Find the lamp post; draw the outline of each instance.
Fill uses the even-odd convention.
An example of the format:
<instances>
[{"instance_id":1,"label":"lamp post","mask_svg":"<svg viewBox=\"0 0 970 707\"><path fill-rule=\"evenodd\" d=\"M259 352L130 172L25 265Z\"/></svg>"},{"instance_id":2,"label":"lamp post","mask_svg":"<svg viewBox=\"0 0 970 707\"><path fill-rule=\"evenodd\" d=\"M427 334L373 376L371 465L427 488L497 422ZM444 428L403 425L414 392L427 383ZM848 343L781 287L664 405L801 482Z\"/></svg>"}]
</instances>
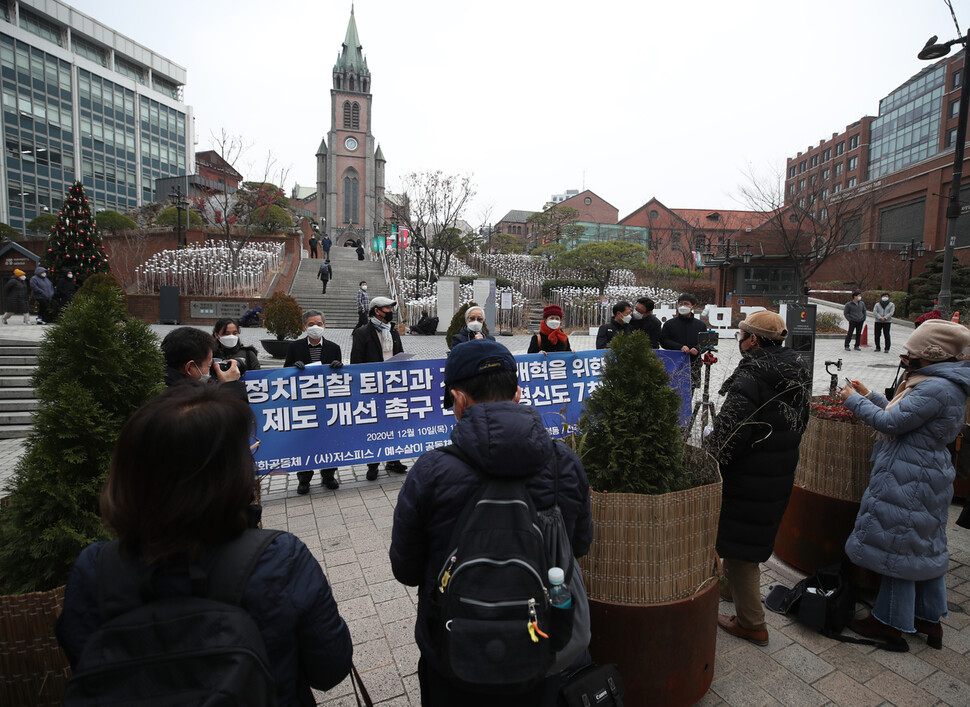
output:
<instances>
[{"instance_id":1,"label":"lamp post","mask_svg":"<svg viewBox=\"0 0 970 707\"><path fill-rule=\"evenodd\" d=\"M726 306L728 293L727 274L731 261L740 258L745 265L750 263L752 256L749 244L735 244L735 255L731 256L731 238L727 238L724 244L716 244L711 240L707 241L702 257L702 267L722 267L721 300L721 305ZM724 257L717 258L711 249L718 247L724 247ZM741 248L745 248L744 252L739 252Z\"/></svg>"},{"instance_id":2,"label":"lamp post","mask_svg":"<svg viewBox=\"0 0 970 707\"><path fill-rule=\"evenodd\" d=\"M169 196L172 200L177 212L177 248L181 249L187 246L187 238L183 239L182 230L182 212L187 210L188 206L188 202L181 190L180 185L176 185Z\"/></svg>"},{"instance_id":3,"label":"lamp post","mask_svg":"<svg viewBox=\"0 0 970 707\"><path fill-rule=\"evenodd\" d=\"M962 74L958 121L954 150L954 160L949 201L946 214L947 222L943 269L941 281L941 289L938 296L939 308L944 318L949 317L951 300L951 280L956 234L956 223L961 214L961 208L959 199L962 177L967 126L968 105L970 94L966 89L967 76L970 65L965 50ZM935 60L947 55L954 44L962 44L966 50L970 45L970 31L967 35L938 45L936 35L930 38L917 56L922 60Z\"/></svg>"},{"instance_id":4,"label":"lamp post","mask_svg":"<svg viewBox=\"0 0 970 707\"><path fill-rule=\"evenodd\" d=\"M909 274L907 284L907 292L905 312L905 317L909 318L910 312L911 288L911 282L913 275L913 265L916 258L925 255L926 249L922 241L917 245L915 239L911 239L910 245L904 247L900 252L900 258L901 262L909 261Z\"/></svg>"}]
</instances>

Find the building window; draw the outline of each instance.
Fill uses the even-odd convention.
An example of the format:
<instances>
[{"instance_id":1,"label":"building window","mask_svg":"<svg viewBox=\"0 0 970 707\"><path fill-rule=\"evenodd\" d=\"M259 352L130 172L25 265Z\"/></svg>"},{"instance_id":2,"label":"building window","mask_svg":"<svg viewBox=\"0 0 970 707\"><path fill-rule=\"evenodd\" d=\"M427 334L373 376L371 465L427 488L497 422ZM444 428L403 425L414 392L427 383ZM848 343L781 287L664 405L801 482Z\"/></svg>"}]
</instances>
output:
<instances>
[{"instance_id":1,"label":"building window","mask_svg":"<svg viewBox=\"0 0 970 707\"><path fill-rule=\"evenodd\" d=\"M796 175L796 167L793 165L789 168L788 173L788 177L793 179Z\"/></svg>"},{"instance_id":2,"label":"building window","mask_svg":"<svg viewBox=\"0 0 970 707\"><path fill-rule=\"evenodd\" d=\"M351 105L349 101L345 101L343 105L343 128L347 129L351 129Z\"/></svg>"},{"instance_id":3,"label":"building window","mask_svg":"<svg viewBox=\"0 0 970 707\"><path fill-rule=\"evenodd\" d=\"M962 69L958 69L953 72L951 82L951 89L959 88L962 84Z\"/></svg>"},{"instance_id":4,"label":"building window","mask_svg":"<svg viewBox=\"0 0 970 707\"><path fill-rule=\"evenodd\" d=\"M654 220L658 218L659 216L659 211L655 209L649 210L648 217L650 220Z\"/></svg>"},{"instance_id":5,"label":"building window","mask_svg":"<svg viewBox=\"0 0 970 707\"><path fill-rule=\"evenodd\" d=\"M834 170L834 175L837 177L842 176L844 164L840 162L835 165Z\"/></svg>"},{"instance_id":6,"label":"building window","mask_svg":"<svg viewBox=\"0 0 970 707\"><path fill-rule=\"evenodd\" d=\"M857 185L857 179L853 176L854 177L849 177L846 182L846 188L851 188Z\"/></svg>"},{"instance_id":7,"label":"building window","mask_svg":"<svg viewBox=\"0 0 970 707\"><path fill-rule=\"evenodd\" d=\"M74 53L97 63L104 67L107 67L107 54L104 49L92 43L77 35L72 35L72 49Z\"/></svg>"},{"instance_id":8,"label":"building window","mask_svg":"<svg viewBox=\"0 0 970 707\"><path fill-rule=\"evenodd\" d=\"M801 196L798 200L798 205L801 209L805 207L805 198Z\"/></svg>"},{"instance_id":9,"label":"building window","mask_svg":"<svg viewBox=\"0 0 970 707\"><path fill-rule=\"evenodd\" d=\"M821 190L819 197L821 201L825 201L828 198L829 194L829 189L826 187Z\"/></svg>"},{"instance_id":10,"label":"building window","mask_svg":"<svg viewBox=\"0 0 970 707\"><path fill-rule=\"evenodd\" d=\"M822 156L822 161L823 163L828 162L831 158L831 148L827 148L823 151Z\"/></svg>"},{"instance_id":11,"label":"building window","mask_svg":"<svg viewBox=\"0 0 970 707\"><path fill-rule=\"evenodd\" d=\"M853 171L857 169L858 165L858 156L854 156L847 159L846 168L849 171Z\"/></svg>"},{"instance_id":12,"label":"building window","mask_svg":"<svg viewBox=\"0 0 970 707\"><path fill-rule=\"evenodd\" d=\"M789 184L787 188L787 192L789 196L790 196L794 195L795 187L794 189L795 184Z\"/></svg>"},{"instance_id":13,"label":"building window","mask_svg":"<svg viewBox=\"0 0 970 707\"><path fill-rule=\"evenodd\" d=\"M950 118L954 118L958 117L959 111L959 99L955 99L950 101L948 114Z\"/></svg>"},{"instance_id":14,"label":"building window","mask_svg":"<svg viewBox=\"0 0 970 707\"><path fill-rule=\"evenodd\" d=\"M34 14L21 5L19 9L20 23L20 27L38 36L51 42L55 43L59 46L63 46L62 31L60 26L38 15Z\"/></svg>"},{"instance_id":15,"label":"building window","mask_svg":"<svg viewBox=\"0 0 970 707\"><path fill-rule=\"evenodd\" d=\"M821 178L823 182L828 181L830 178L831 171L830 168L826 168L824 169L823 169L821 174Z\"/></svg>"},{"instance_id":16,"label":"building window","mask_svg":"<svg viewBox=\"0 0 970 707\"><path fill-rule=\"evenodd\" d=\"M840 183L836 183L832 185L832 193L834 194L838 193L842 191L842 184Z\"/></svg>"},{"instance_id":17,"label":"building window","mask_svg":"<svg viewBox=\"0 0 970 707\"><path fill-rule=\"evenodd\" d=\"M835 148L835 156L839 156L843 154L844 153L845 145L844 141L838 143Z\"/></svg>"},{"instance_id":18,"label":"building window","mask_svg":"<svg viewBox=\"0 0 970 707\"><path fill-rule=\"evenodd\" d=\"M804 191L806 187L806 180L803 178L798 180L798 191Z\"/></svg>"},{"instance_id":19,"label":"building window","mask_svg":"<svg viewBox=\"0 0 970 707\"><path fill-rule=\"evenodd\" d=\"M799 165L799 173L803 173L806 171L807 167L807 160L802 160Z\"/></svg>"},{"instance_id":20,"label":"building window","mask_svg":"<svg viewBox=\"0 0 970 707\"><path fill-rule=\"evenodd\" d=\"M818 175L812 175L809 180L810 186L814 188L817 184L818 178L817 180Z\"/></svg>"},{"instance_id":21,"label":"building window","mask_svg":"<svg viewBox=\"0 0 970 707\"><path fill-rule=\"evenodd\" d=\"M793 267L756 267L746 266L741 269L740 293L752 295L782 295L795 293L795 273Z\"/></svg>"},{"instance_id":22,"label":"building window","mask_svg":"<svg viewBox=\"0 0 970 707\"><path fill-rule=\"evenodd\" d=\"M856 149L859 145L859 135L854 135L849 138L848 150Z\"/></svg>"},{"instance_id":23,"label":"building window","mask_svg":"<svg viewBox=\"0 0 970 707\"><path fill-rule=\"evenodd\" d=\"M354 102L352 106L351 118L352 128L355 129L360 129L360 106L358 102Z\"/></svg>"},{"instance_id":24,"label":"building window","mask_svg":"<svg viewBox=\"0 0 970 707\"><path fill-rule=\"evenodd\" d=\"M945 138L945 147L949 148L953 146L956 140L957 128L952 128L947 131Z\"/></svg>"},{"instance_id":25,"label":"building window","mask_svg":"<svg viewBox=\"0 0 970 707\"><path fill-rule=\"evenodd\" d=\"M144 70L140 67L124 59L116 54L115 61L115 70L119 73L135 80L144 85L145 79Z\"/></svg>"},{"instance_id":26,"label":"building window","mask_svg":"<svg viewBox=\"0 0 970 707\"><path fill-rule=\"evenodd\" d=\"M827 207L822 207L818 213L818 220L823 221L827 220L828 216Z\"/></svg>"},{"instance_id":27,"label":"building window","mask_svg":"<svg viewBox=\"0 0 970 707\"><path fill-rule=\"evenodd\" d=\"M815 155L810 158L810 167L813 168L817 167L819 163L819 155Z\"/></svg>"}]
</instances>

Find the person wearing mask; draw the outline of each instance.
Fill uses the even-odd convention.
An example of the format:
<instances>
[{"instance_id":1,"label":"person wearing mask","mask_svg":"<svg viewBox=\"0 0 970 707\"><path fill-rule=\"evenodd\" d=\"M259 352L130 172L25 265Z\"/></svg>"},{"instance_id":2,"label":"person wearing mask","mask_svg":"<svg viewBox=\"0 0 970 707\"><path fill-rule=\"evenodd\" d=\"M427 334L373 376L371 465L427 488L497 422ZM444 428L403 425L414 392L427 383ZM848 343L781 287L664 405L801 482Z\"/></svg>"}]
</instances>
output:
<instances>
[{"instance_id":1,"label":"person wearing mask","mask_svg":"<svg viewBox=\"0 0 970 707\"><path fill-rule=\"evenodd\" d=\"M8 324L11 317L15 315L23 315L23 324L29 324L29 308L28 289L25 272L19 269L15 269L13 275L4 286L4 306L5 312L2 318L3 324Z\"/></svg>"},{"instance_id":2,"label":"person wearing mask","mask_svg":"<svg viewBox=\"0 0 970 707\"><path fill-rule=\"evenodd\" d=\"M677 316L671 318L662 325L660 336L660 342L663 348L669 350L678 350L688 354L690 362L691 386L692 391L700 385L701 358L698 343L698 334L708 329L694 314L696 299L691 293L683 293L678 298Z\"/></svg>"},{"instance_id":3,"label":"person wearing mask","mask_svg":"<svg viewBox=\"0 0 970 707\"><path fill-rule=\"evenodd\" d=\"M216 339L217 343L213 357L227 360L234 359L243 363L246 371L258 370L260 366L257 349L253 346L243 345L240 338L238 322L231 318L221 318L215 323L212 334Z\"/></svg>"},{"instance_id":4,"label":"person wearing mask","mask_svg":"<svg viewBox=\"0 0 970 707\"><path fill-rule=\"evenodd\" d=\"M332 279L332 272L329 260L327 258L321 265L317 274L317 279L321 280L322 284L322 294L326 294L327 286L330 279Z\"/></svg>"},{"instance_id":5,"label":"person wearing mask","mask_svg":"<svg viewBox=\"0 0 970 707\"><path fill-rule=\"evenodd\" d=\"M889 353L891 341L890 334L890 329L895 310L895 305L891 302L889 292L883 292L879 301L873 306L873 313L875 317L875 352L883 351ZM884 340L884 346L880 347L880 337L882 336Z\"/></svg>"},{"instance_id":6,"label":"person wearing mask","mask_svg":"<svg viewBox=\"0 0 970 707\"><path fill-rule=\"evenodd\" d=\"M633 331L643 331L649 336L652 349L660 349L660 336L662 325L660 321L653 313L655 306L654 301L648 297L644 297L637 300L632 313L631 327Z\"/></svg>"},{"instance_id":7,"label":"person wearing mask","mask_svg":"<svg viewBox=\"0 0 970 707\"><path fill-rule=\"evenodd\" d=\"M612 307L613 317L610 321L600 326L596 338L596 349L604 349L609 347L610 343L617 334L629 334L632 330L631 325L633 308L628 301L620 301Z\"/></svg>"},{"instance_id":8,"label":"person wearing mask","mask_svg":"<svg viewBox=\"0 0 970 707\"><path fill-rule=\"evenodd\" d=\"M472 340L495 340L493 336L486 331L484 323L484 311L481 307L473 306L466 311L465 318L466 324L457 333L452 336L451 343L451 348L454 348L457 344Z\"/></svg>"},{"instance_id":9,"label":"person wearing mask","mask_svg":"<svg viewBox=\"0 0 970 707\"><path fill-rule=\"evenodd\" d=\"M567 335L561 328L563 313L561 308L556 304L546 306L543 310L543 320L540 326L540 332L531 339L527 353L572 351Z\"/></svg>"},{"instance_id":10,"label":"person wearing mask","mask_svg":"<svg viewBox=\"0 0 970 707\"><path fill-rule=\"evenodd\" d=\"M30 280L30 288L38 309L36 323L40 325L47 323L49 321L48 312L51 300L54 294L54 286L48 277L48 271L39 264Z\"/></svg>"},{"instance_id":11,"label":"person wearing mask","mask_svg":"<svg viewBox=\"0 0 970 707\"><path fill-rule=\"evenodd\" d=\"M367 282L362 280L359 284L359 289L356 295L356 303L358 314L358 322L355 328L359 328L367 322L368 312L370 308L370 301L367 292Z\"/></svg>"},{"instance_id":12,"label":"person wearing mask","mask_svg":"<svg viewBox=\"0 0 970 707\"><path fill-rule=\"evenodd\" d=\"M72 300L77 290L77 287L72 270L67 270L58 280L56 284L55 291L56 296L62 309L68 306Z\"/></svg>"},{"instance_id":13,"label":"person wearing mask","mask_svg":"<svg viewBox=\"0 0 970 707\"><path fill-rule=\"evenodd\" d=\"M309 364L327 364L332 369L338 369L343 366L341 348L335 343L324 339L325 321L323 313L319 310L309 309L303 312L303 326L306 336L291 342L288 347L283 367L295 367L302 370ZM335 475L337 468L320 469L321 484L332 491L339 487L339 481ZM297 472L298 484L297 493L303 495L309 493L313 470Z\"/></svg>"},{"instance_id":14,"label":"person wearing mask","mask_svg":"<svg viewBox=\"0 0 970 707\"><path fill-rule=\"evenodd\" d=\"M314 259L318 258L318 240L315 233L312 233L308 241L310 258Z\"/></svg>"},{"instance_id":15,"label":"person wearing mask","mask_svg":"<svg viewBox=\"0 0 970 707\"><path fill-rule=\"evenodd\" d=\"M202 380L213 385L217 384L224 385L242 400L248 400L248 396L243 382L239 380L241 374L236 361L229 358L229 366L225 371L218 365L213 365L213 354L217 344L213 336L202 330L187 326L171 330L160 343L166 366L164 373L164 384L169 387L182 383Z\"/></svg>"},{"instance_id":16,"label":"person wearing mask","mask_svg":"<svg viewBox=\"0 0 970 707\"><path fill-rule=\"evenodd\" d=\"M861 338L862 330L866 320L866 307L862 300L861 291L854 291L850 300L844 307L844 316L848 323L848 330L844 342L844 347L846 351L850 351L850 342L854 333L855 339L854 349L861 352Z\"/></svg>"},{"instance_id":17,"label":"person wearing mask","mask_svg":"<svg viewBox=\"0 0 970 707\"><path fill-rule=\"evenodd\" d=\"M393 322L393 313L396 302L386 297L376 297L371 301L367 322L353 331L350 364L382 362L403 351L403 346L398 332ZM384 468L389 472L398 473L406 473L408 467L399 460L387 461ZM370 463L365 477L371 481L377 479L379 463Z\"/></svg>"},{"instance_id":18,"label":"person wearing mask","mask_svg":"<svg viewBox=\"0 0 970 707\"><path fill-rule=\"evenodd\" d=\"M332 247L332 241L328 234L324 234L321 243L324 255L324 258L328 263L330 259L330 251Z\"/></svg>"},{"instance_id":19,"label":"person wearing mask","mask_svg":"<svg viewBox=\"0 0 970 707\"><path fill-rule=\"evenodd\" d=\"M873 467L845 552L851 562L881 575L880 587L869 617L849 621L849 628L862 636L890 641L905 649L902 634L925 633L929 647L942 649L943 628L940 620L948 615L945 575L949 567L946 530L956 471L947 444L956 437L964 422L970 385L970 361L963 360L970 349L970 331L964 325L944 320L927 320L907 338L900 359L906 373L892 401L855 379L840 392L847 408L879 434L871 459Z\"/></svg>"},{"instance_id":20,"label":"person wearing mask","mask_svg":"<svg viewBox=\"0 0 970 707\"><path fill-rule=\"evenodd\" d=\"M768 633L760 591L760 564L771 556L776 535L791 495L801 439L808 422L812 381L810 372L793 349L784 347L787 330L782 316L766 310L750 314L740 323L741 337L738 345L743 358L728 380L726 398L704 446L720 463L723 477L722 504L716 546L723 563L727 582L721 596L735 604L736 616L719 615L718 623L726 632L759 645L768 644Z\"/></svg>"}]
</instances>

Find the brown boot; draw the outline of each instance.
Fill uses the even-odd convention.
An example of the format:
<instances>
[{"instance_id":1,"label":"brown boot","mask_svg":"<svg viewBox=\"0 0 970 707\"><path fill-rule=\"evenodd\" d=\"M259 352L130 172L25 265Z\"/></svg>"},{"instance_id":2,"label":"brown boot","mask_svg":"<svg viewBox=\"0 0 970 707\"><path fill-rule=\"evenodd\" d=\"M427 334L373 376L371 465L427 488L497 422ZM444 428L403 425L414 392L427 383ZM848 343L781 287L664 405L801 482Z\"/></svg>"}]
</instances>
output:
<instances>
[{"instance_id":1,"label":"brown boot","mask_svg":"<svg viewBox=\"0 0 970 707\"><path fill-rule=\"evenodd\" d=\"M908 651L908 645L902 636L902 632L894 628L883 623L870 614L869 616L862 620L852 619L848 624L848 628L862 636L873 639L883 640L889 643L901 646L906 645Z\"/></svg>"},{"instance_id":2,"label":"brown boot","mask_svg":"<svg viewBox=\"0 0 970 707\"><path fill-rule=\"evenodd\" d=\"M942 649L942 636L943 634L941 622L932 623L921 619L915 618L915 628L917 633L927 634L927 645L932 648L937 649Z\"/></svg>"}]
</instances>

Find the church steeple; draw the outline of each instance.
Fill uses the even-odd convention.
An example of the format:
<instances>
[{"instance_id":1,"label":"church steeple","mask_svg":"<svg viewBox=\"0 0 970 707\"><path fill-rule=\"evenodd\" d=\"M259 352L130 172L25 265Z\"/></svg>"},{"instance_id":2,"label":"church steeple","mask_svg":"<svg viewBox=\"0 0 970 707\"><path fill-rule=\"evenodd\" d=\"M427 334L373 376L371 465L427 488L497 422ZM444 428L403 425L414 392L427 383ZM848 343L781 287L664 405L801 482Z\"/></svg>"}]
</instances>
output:
<instances>
[{"instance_id":1,"label":"church steeple","mask_svg":"<svg viewBox=\"0 0 970 707\"><path fill-rule=\"evenodd\" d=\"M358 36L353 5L345 37L340 54L333 69L333 88L340 90L368 93L370 88L370 74L364 54Z\"/></svg>"}]
</instances>

